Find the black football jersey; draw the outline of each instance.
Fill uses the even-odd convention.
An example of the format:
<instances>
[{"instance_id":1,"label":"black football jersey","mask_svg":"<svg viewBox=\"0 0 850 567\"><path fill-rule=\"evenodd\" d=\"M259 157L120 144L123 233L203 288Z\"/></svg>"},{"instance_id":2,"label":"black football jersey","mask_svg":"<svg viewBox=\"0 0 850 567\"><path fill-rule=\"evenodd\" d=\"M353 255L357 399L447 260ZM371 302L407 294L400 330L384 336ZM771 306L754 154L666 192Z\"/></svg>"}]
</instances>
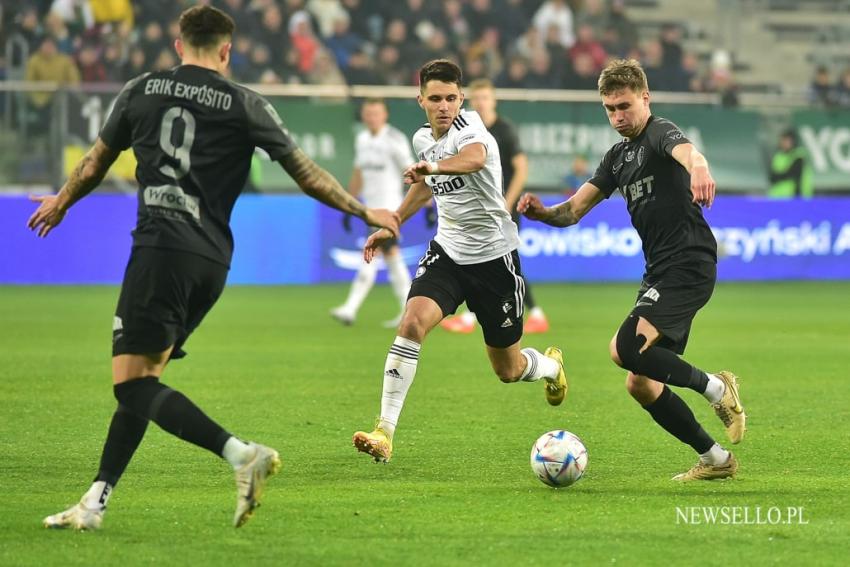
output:
<instances>
[{"instance_id":1,"label":"black football jersey","mask_svg":"<svg viewBox=\"0 0 850 567\"><path fill-rule=\"evenodd\" d=\"M494 137L499 148L503 179L503 184L502 189L504 195L507 192L509 185L513 178L514 174L513 158L522 151L515 126L509 121L501 117L497 117L496 121L487 128L491 135Z\"/></svg>"},{"instance_id":2,"label":"black football jersey","mask_svg":"<svg viewBox=\"0 0 850 567\"><path fill-rule=\"evenodd\" d=\"M136 177L139 186L137 223L133 235L133 245L177 249L198 254L229 266L233 250L233 239L229 224L231 213L237 198L245 185L255 147L264 149L274 161L294 151L296 146L273 107L258 94L227 79L215 71L192 65L182 65L172 69L145 74L128 82L118 96L99 137L111 149L124 150L132 146L137 162Z\"/></svg>"},{"instance_id":3,"label":"black football jersey","mask_svg":"<svg viewBox=\"0 0 850 567\"><path fill-rule=\"evenodd\" d=\"M671 156L673 147L689 141L674 123L651 115L641 135L631 140L626 139L614 145L604 156L594 175L589 181L609 197L618 189L625 198L633 226L641 237L647 272L659 273L672 265L700 260L716 262L717 248L715 239L702 213L700 206L692 202L689 172Z\"/></svg>"}]
</instances>

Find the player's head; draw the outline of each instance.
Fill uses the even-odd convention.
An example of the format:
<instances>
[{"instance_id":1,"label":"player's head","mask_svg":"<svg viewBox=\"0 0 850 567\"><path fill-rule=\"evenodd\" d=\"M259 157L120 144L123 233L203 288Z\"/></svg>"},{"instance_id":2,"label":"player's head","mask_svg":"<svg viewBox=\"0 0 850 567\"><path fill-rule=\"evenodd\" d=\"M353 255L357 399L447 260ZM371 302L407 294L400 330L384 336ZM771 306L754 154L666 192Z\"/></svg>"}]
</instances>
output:
<instances>
[{"instance_id":1,"label":"player's head","mask_svg":"<svg viewBox=\"0 0 850 567\"><path fill-rule=\"evenodd\" d=\"M610 123L615 130L625 137L632 138L639 134L645 126L650 114L649 105L650 97L646 76L639 62L633 59L618 59L610 62L603 70L598 80L598 89Z\"/></svg>"},{"instance_id":2,"label":"player's head","mask_svg":"<svg viewBox=\"0 0 850 567\"><path fill-rule=\"evenodd\" d=\"M495 113L496 105L495 89L491 81L487 79L479 79L472 82L468 87L472 109L483 116Z\"/></svg>"},{"instance_id":3,"label":"player's head","mask_svg":"<svg viewBox=\"0 0 850 567\"><path fill-rule=\"evenodd\" d=\"M425 112L432 129L441 135L447 131L458 114L463 103L464 97L461 89L462 73L459 67L453 62L443 59L439 59L428 62L419 71L420 87L420 94L416 97L420 106Z\"/></svg>"},{"instance_id":4,"label":"player's head","mask_svg":"<svg viewBox=\"0 0 850 567\"><path fill-rule=\"evenodd\" d=\"M205 5L199 5L185 10L179 17L179 25L180 35L175 41L175 48L182 61L188 59L192 60L203 59L215 64L218 71L223 71L229 63L232 36L235 28L234 20L225 13L213 7Z\"/></svg>"},{"instance_id":5,"label":"player's head","mask_svg":"<svg viewBox=\"0 0 850 567\"><path fill-rule=\"evenodd\" d=\"M371 133L377 133L388 122L388 112L386 104L384 100L380 98L366 98L362 104L360 113L362 122Z\"/></svg>"}]
</instances>

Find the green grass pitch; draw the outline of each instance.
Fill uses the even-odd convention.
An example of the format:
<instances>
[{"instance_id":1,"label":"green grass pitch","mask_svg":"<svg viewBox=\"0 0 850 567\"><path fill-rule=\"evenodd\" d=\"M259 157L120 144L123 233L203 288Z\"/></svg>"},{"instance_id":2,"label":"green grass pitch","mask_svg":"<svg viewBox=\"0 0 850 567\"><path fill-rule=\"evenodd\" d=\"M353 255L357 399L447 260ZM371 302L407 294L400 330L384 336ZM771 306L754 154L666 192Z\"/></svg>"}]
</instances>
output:
<instances>
[{"instance_id":1,"label":"green grass pitch","mask_svg":"<svg viewBox=\"0 0 850 567\"><path fill-rule=\"evenodd\" d=\"M624 391L624 374L608 360L607 343L631 307L636 285L537 285L534 290L554 326L550 334L525 337L525 344L542 349L553 343L564 348L571 390L563 407L548 407L541 384L501 384L490 371L480 334L459 337L436 329L424 345L418 373L398 429L393 462L378 466L351 448L352 432L371 427L378 411L384 359L394 333L379 322L396 314L388 288L375 289L354 328L339 327L326 312L344 298L345 287L230 288L187 346L190 356L168 368L163 381L184 392L231 432L279 448L285 467L270 483L262 507L248 525L237 531L230 526L235 498L230 468L223 462L152 427L112 498L102 532L82 533L44 530L40 519L75 502L91 482L114 404L110 381L110 334L116 287L7 287L0 289L2 415L0 419L0 565L343 565L742 564L845 565L848 557L847 456L850 452L849 375L850 283L785 283L781 284L721 284L695 324L686 358L707 370L731 369L741 376L743 400L750 415L748 436L735 450L741 466L737 480L679 485L668 479L696 462L692 452L659 429ZM556 491L541 484L529 470L529 450L538 435L559 427L578 434L590 450L586 476L574 487ZM676 509L719 507L747 509L750 521L770 508L802 508L804 524L685 524ZM710 433L722 439L722 426L700 396L682 392Z\"/></svg>"}]
</instances>

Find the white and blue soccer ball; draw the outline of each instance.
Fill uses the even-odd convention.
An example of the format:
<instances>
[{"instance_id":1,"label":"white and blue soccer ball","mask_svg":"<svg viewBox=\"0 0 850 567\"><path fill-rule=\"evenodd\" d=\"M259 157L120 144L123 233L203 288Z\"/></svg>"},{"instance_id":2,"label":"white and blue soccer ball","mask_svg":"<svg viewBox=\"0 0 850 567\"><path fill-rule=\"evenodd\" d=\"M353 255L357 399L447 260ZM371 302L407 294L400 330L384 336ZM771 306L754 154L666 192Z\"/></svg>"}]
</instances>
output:
<instances>
[{"instance_id":1,"label":"white and blue soccer ball","mask_svg":"<svg viewBox=\"0 0 850 567\"><path fill-rule=\"evenodd\" d=\"M546 433L539 437L532 448L530 458L531 469L543 483L556 488L566 487L572 485L582 477L588 462L588 456L586 448L583 443L576 435L564 430L554 430Z\"/></svg>"}]
</instances>

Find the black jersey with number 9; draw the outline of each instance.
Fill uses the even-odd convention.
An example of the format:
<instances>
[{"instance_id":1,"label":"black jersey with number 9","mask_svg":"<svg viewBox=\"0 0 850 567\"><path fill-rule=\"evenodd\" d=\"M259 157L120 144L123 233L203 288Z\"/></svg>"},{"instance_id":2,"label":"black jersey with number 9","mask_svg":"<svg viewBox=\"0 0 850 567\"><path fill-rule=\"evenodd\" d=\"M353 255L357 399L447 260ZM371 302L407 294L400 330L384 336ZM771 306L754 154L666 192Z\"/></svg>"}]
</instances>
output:
<instances>
[{"instance_id":1,"label":"black jersey with number 9","mask_svg":"<svg viewBox=\"0 0 850 567\"><path fill-rule=\"evenodd\" d=\"M258 94L230 81L215 71L194 65L181 65L173 69L145 74L128 82L118 96L99 137L110 149L123 150L132 147L137 160L136 177L139 185L137 226L133 232L133 245L182 250L198 254L229 266L233 250L233 239L229 224L232 209L246 182L255 146L264 149L274 161L294 151L296 146L273 107Z\"/></svg>"}]
</instances>

